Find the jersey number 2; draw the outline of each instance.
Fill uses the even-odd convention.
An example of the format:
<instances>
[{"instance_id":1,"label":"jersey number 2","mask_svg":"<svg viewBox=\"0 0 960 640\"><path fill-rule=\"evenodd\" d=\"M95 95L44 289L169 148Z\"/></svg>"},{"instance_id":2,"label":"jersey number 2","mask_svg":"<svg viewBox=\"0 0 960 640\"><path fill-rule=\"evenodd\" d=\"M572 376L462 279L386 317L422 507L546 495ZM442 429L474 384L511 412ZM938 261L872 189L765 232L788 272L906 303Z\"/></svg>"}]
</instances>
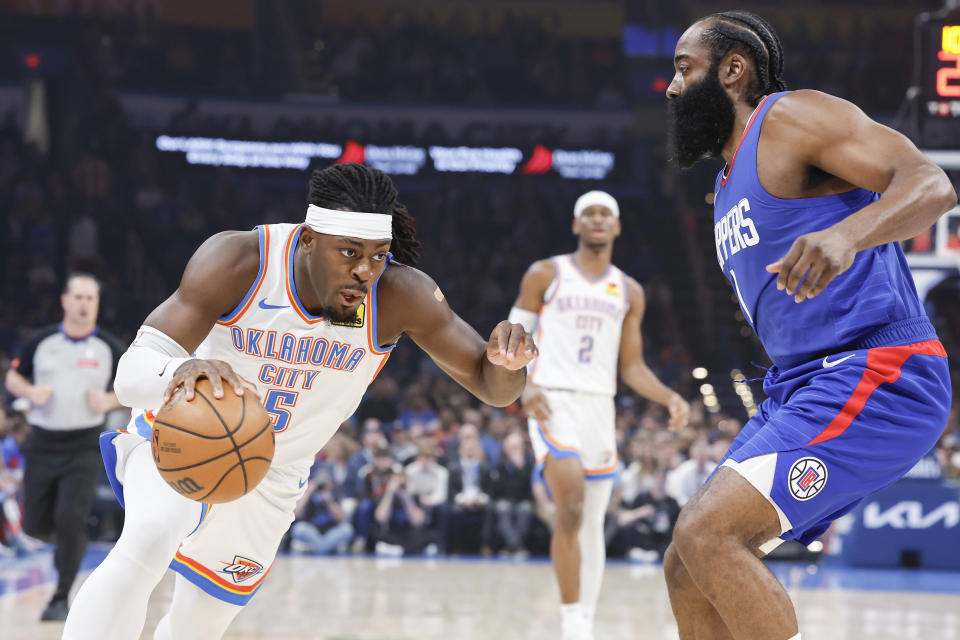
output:
<instances>
[{"instance_id":1,"label":"jersey number 2","mask_svg":"<svg viewBox=\"0 0 960 640\"><path fill-rule=\"evenodd\" d=\"M288 427L292 415L290 410L295 406L298 396L297 392L272 389L267 392L264 403L264 408L271 417L273 424L275 433L284 432Z\"/></svg>"},{"instance_id":2,"label":"jersey number 2","mask_svg":"<svg viewBox=\"0 0 960 640\"><path fill-rule=\"evenodd\" d=\"M581 337L580 344L580 348L578 354L578 359L580 363L591 363L592 351L594 344L594 338L588 334Z\"/></svg>"}]
</instances>

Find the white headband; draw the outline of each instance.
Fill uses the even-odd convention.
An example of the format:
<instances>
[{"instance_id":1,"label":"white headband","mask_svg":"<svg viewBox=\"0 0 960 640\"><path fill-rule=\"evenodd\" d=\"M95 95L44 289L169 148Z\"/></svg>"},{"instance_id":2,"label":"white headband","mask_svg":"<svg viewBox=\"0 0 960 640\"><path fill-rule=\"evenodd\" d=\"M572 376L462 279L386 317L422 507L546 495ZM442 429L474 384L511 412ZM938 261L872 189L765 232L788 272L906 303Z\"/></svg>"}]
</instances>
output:
<instances>
[{"instance_id":1,"label":"white headband","mask_svg":"<svg viewBox=\"0 0 960 640\"><path fill-rule=\"evenodd\" d=\"M308 207L305 222L309 227L318 233L372 240L392 239L392 216L388 214L354 212L329 209L310 204Z\"/></svg>"},{"instance_id":2,"label":"white headband","mask_svg":"<svg viewBox=\"0 0 960 640\"><path fill-rule=\"evenodd\" d=\"M603 191L596 190L585 193L578 198L574 207L574 217L579 218L582 212L587 208L595 205L599 205L608 208L612 213L615 218L619 219L620 215L618 204L616 200L609 194Z\"/></svg>"}]
</instances>

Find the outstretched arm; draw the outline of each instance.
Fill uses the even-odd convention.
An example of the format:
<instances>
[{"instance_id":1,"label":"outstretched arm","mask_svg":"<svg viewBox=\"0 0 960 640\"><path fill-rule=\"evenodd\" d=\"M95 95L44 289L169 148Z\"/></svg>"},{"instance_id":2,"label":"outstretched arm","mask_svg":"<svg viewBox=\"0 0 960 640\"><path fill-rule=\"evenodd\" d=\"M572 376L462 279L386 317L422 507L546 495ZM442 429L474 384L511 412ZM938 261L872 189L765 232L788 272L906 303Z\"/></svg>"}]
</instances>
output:
<instances>
[{"instance_id":1,"label":"outstretched arm","mask_svg":"<svg viewBox=\"0 0 960 640\"><path fill-rule=\"evenodd\" d=\"M850 267L857 252L891 242L909 239L929 228L943 214L957 204L957 195L944 172L924 156L905 136L873 121L850 102L814 91L800 91L786 97L783 109L777 111L778 125L772 133L808 164L854 185L880 193L883 197L825 230L799 236L785 256L767 267L768 272L778 273L777 287L794 296L797 302L816 296L838 275Z\"/></svg>"},{"instance_id":2,"label":"outstretched arm","mask_svg":"<svg viewBox=\"0 0 960 640\"><path fill-rule=\"evenodd\" d=\"M686 426L690 409L688 403L678 394L662 383L644 362L641 328L642 321L645 310L645 296L642 288L633 278L628 278L628 292L630 308L623 322L619 356L619 365L620 375L624 382L639 395L667 407L670 414L670 430L679 430Z\"/></svg>"},{"instance_id":3,"label":"outstretched arm","mask_svg":"<svg viewBox=\"0 0 960 640\"><path fill-rule=\"evenodd\" d=\"M424 273L410 267L396 265L389 268L379 289L379 305L385 315L380 321L383 336L405 333L433 359L446 373L483 402L496 406L504 406L514 401L521 394L526 376L525 366L538 354L532 338L520 325L503 321L496 326L486 342L463 320L452 311L436 283Z\"/></svg>"}]
</instances>

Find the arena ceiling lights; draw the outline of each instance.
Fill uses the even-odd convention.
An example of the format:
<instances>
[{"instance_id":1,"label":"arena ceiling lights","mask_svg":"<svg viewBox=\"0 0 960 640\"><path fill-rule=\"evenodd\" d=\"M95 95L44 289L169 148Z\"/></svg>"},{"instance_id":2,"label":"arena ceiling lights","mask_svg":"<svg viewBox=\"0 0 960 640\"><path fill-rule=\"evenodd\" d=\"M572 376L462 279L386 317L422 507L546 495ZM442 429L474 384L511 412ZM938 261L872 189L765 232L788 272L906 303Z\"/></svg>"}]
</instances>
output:
<instances>
[{"instance_id":1,"label":"arena ceiling lights","mask_svg":"<svg viewBox=\"0 0 960 640\"><path fill-rule=\"evenodd\" d=\"M312 142L271 142L200 137L181 137L162 135L156 138L156 147L160 152L183 153L188 164L248 168L306 170L315 159L363 163L393 175L416 175L426 171L446 173L479 173L541 175L553 172L567 179L605 179L615 167L615 155L610 151L549 149L537 144L528 154L515 147L432 146L428 147L397 145L388 146L364 145L348 140L344 145Z\"/></svg>"}]
</instances>

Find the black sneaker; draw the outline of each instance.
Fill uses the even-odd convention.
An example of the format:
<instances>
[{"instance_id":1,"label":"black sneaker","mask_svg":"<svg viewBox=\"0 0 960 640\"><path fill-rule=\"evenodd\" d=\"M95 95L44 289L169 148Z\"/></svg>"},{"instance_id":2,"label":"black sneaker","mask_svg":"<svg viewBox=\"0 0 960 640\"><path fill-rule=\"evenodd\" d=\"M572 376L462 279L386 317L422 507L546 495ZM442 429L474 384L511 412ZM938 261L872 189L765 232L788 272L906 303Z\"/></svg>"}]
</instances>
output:
<instances>
[{"instance_id":1,"label":"black sneaker","mask_svg":"<svg viewBox=\"0 0 960 640\"><path fill-rule=\"evenodd\" d=\"M65 621L68 613L68 604L66 598L59 597L54 597L49 603L43 612L41 618L42 621Z\"/></svg>"}]
</instances>

